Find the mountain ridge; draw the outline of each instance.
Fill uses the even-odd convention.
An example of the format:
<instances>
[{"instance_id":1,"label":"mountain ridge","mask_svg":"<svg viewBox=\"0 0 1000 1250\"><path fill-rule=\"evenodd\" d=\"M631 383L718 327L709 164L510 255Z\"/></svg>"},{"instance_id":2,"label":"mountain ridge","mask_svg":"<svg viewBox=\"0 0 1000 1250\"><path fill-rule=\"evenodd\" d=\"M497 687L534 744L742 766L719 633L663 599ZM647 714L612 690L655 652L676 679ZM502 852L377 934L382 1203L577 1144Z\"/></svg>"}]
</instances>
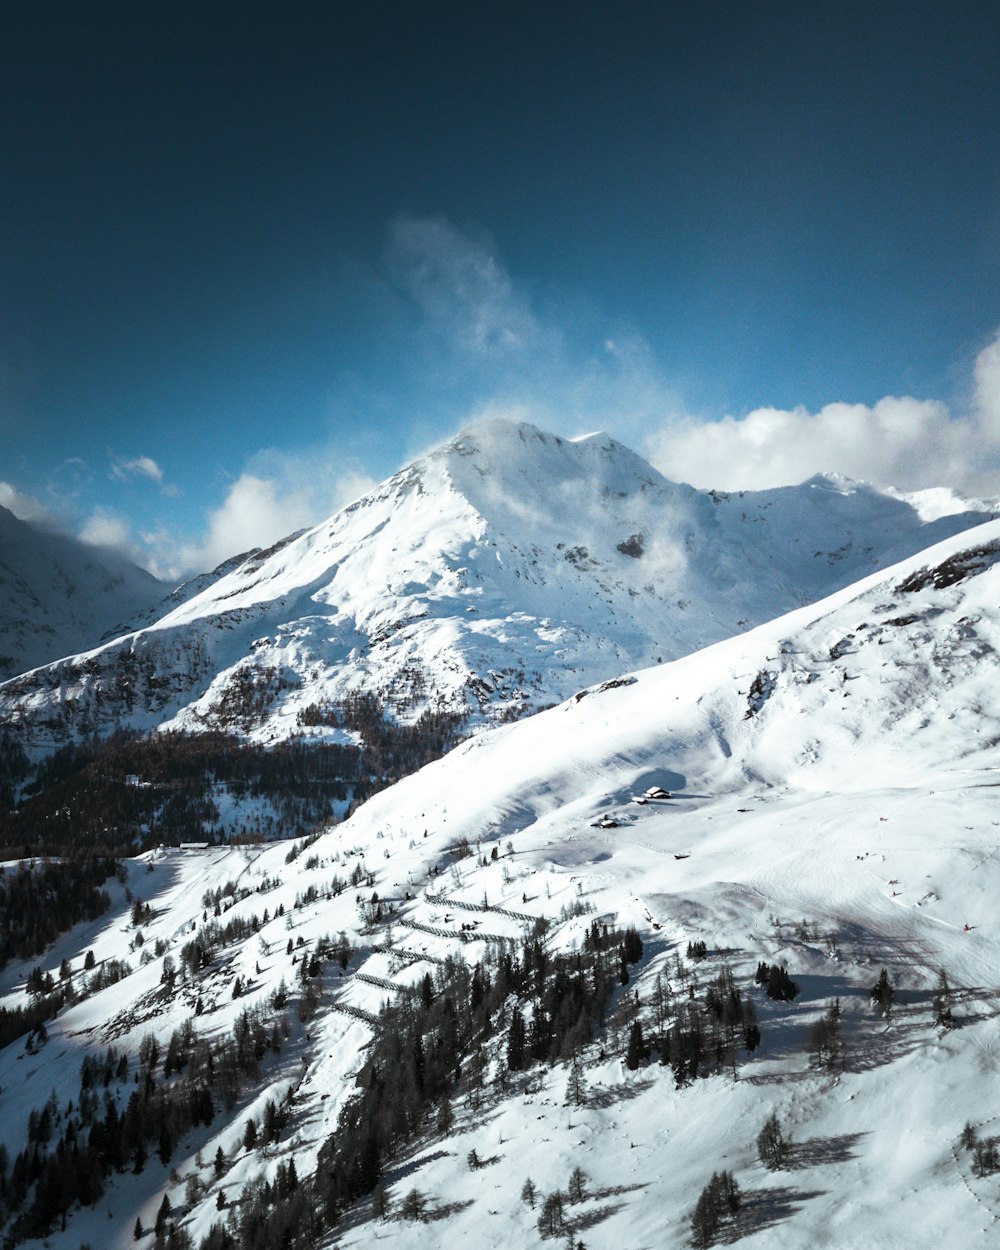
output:
<instances>
[{"instance_id":1,"label":"mountain ridge","mask_svg":"<svg viewBox=\"0 0 1000 1250\"><path fill-rule=\"evenodd\" d=\"M0 505L0 594L5 602L0 618L0 677L10 677L73 653L104 635L121 632L131 618L161 601L169 587L115 551L86 544L56 531L20 519Z\"/></svg>"},{"instance_id":2,"label":"mountain ridge","mask_svg":"<svg viewBox=\"0 0 1000 1250\"><path fill-rule=\"evenodd\" d=\"M266 1244L286 1232L290 1247L366 1246L385 1236L404 1250L435 1244L535 1245L547 1196L564 1193L561 1227L595 1250L624 1245L689 1244L698 1192L723 1168L743 1190L743 1208L721 1231L772 1250L816 1244L986 1246L1000 1205L994 1173L962 1145L964 1121L983 1142L1000 1131L1000 1103L989 1080L1000 1022L995 790L1000 758L1000 520L941 542L771 622L675 661L596 684L537 716L486 731L374 798L308 843L154 851L128 864L105 921L87 921L55 943L39 966L55 975L64 957L75 986L88 948L100 969L124 956L129 970L48 1020L46 1037L0 1049L10 1151L58 1159L58 1138L69 1131L83 1053L108 1069L104 1148L147 1083L209 1089L214 1115L150 1144L141 1166L109 1169L100 1203L72 1207L51 1245L130 1244L135 1219L149 1231L167 1194L173 1223L200 1248ZM204 1047L251 1029L256 1010L283 1027L228 1104L207 1072ZM415 1121L400 1131L371 1120L378 1156L341 1205L327 1205L330 1182L347 1184L347 1143L364 1139L365 1095L385 1081ZM600 955L601 933L615 934L607 1015L578 1020L573 968ZM785 1169L770 1171L757 1156L756 1135L773 1112L792 1141ZM742 1027L705 1026L734 992L753 1005L761 1036L750 1046ZM16 961L0 973L2 1005L22 1003L32 961ZM452 1055L455 1031L493 994L488 1029ZM423 1047L376 1068L399 1028L416 1028ZM429 1082L448 1051L441 1101L416 1102L417 1073ZM769 995L760 965L786 969L792 997ZM29 1136L55 1087L50 1145ZM814 1038L836 1002L836 1046L818 1051ZM882 967L895 992L891 1011L871 1000ZM531 1055L512 1049L515 1010L523 1015ZM698 1021L710 1030L693 1056L686 1049ZM173 1061L162 1078L146 1035ZM565 1195L575 1167L583 1172L583 1195ZM379 1214L376 1181L388 1192L388 1212ZM294 1161L300 1198L287 1182Z\"/></svg>"},{"instance_id":3,"label":"mountain ridge","mask_svg":"<svg viewBox=\"0 0 1000 1250\"><path fill-rule=\"evenodd\" d=\"M491 420L463 431L318 526L241 561L144 628L0 686L0 717L21 727L36 749L117 726L232 729L266 743L302 732L305 712L335 704L359 689L377 694L392 715L406 719L434 706L467 714L473 726L527 713L597 680L685 654L819 596L928 543L983 519L981 513L954 513L923 523L913 505L872 488L823 478L795 487L734 496L671 483L634 453L604 434L573 442L523 424Z\"/></svg>"}]
</instances>

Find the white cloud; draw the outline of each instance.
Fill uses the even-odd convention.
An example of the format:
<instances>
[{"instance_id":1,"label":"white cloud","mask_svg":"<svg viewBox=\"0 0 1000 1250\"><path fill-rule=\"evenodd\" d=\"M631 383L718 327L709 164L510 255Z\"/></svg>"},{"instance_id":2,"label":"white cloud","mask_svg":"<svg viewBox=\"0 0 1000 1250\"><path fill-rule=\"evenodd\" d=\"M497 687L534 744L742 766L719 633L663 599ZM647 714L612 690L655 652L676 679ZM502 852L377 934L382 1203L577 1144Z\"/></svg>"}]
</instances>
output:
<instances>
[{"instance_id":1,"label":"white cloud","mask_svg":"<svg viewBox=\"0 0 1000 1250\"><path fill-rule=\"evenodd\" d=\"M163 529L142 535L147 552L144 563L159 576L169 580L212 569L227 559L255 547L265 548L296 531L317 524L374 486L374 480L358 469L347 467L338 472L326 466L335 463L332 457L283 454L270 450L259 453L241 476L231 483L221 504L206 513L204 531L198 539L180 543Z\"/></svg>"},{"instance_id":2,"label":"white cloud","mask_svg":"<svg viewBox=\"0 0 1000 1250\"><path fill-rule=\"evenodd\" d=\"M998 494L1000 484L1000 334L977 357L974 370L975 390L970 412L955 416L943 402L905 397L886 397L871 405L832 402L819 410L759 408L742 417L727 416L716 422L683 417L667 421L648 441L649 457L667 477L699 486L733 490L766 488L800 482L817 473L834 473L908 491L943 485L968 493Z\"/></svg>"},{"instance_id":3,"label":"white cloud","mask_svg":"<svg viewBox=\"0 0 1000 1250\"><path fill-rule=\"evenodd\" d=\"M36 498L19 490L10 483L0 480L0 505L6 508L21 520L46 525L54 525L54 519L50 511Z\"/></svg>"},{"instance_id":4,"label":"white cloud","mask_svg":"<svg viewBox=\"0 0 1000 1250\"><path fill-rule=\"evenodd\" d=\"M112 457L111 476L117 480L123 481L135 476L144 476L158 483L163 481L163 473L156 461L147 456L140 456L130 459Z\"/></svg>"},{"instance_id":5,"label":"white cloud","mask_svg":"<svg viewBox=\"0 0 1000 1250\"><path fill-rule=\"evenodd\" d=\"M442 219L396 221L387 251L389 273L423 315L425 328L435 335L432 380L445 385L462 368L479 393L468 409L470 417L508 413L565 435L599 427L646 453L668 478L724 489L758 489L799 482L817 473L834 472L907 491L942 485L972 494L1000 494L1000 333L976 357L971 399L960 412L937 400L889 395L871 404L832 402L817 410L762 407L743 415L713 420L687 413L679 391L664 374L647 340L627 324L613 324L592 307L540 301L510 277L489 235L464 232ZM420 428L420 443L437 439L440 430Z\"/></svg>"},{"instance_id":6,"label":"white cloud","mask_svg":"<svg viewBox=\"0 0 1000 1250\"><path fill-rule=\"evenodd\" d=\"M146 455L142 455L129 459L112 455L111 462L110 475L113 479L124 482L136 477L146 477L161 487L164 483L164 475L162 469L154 459Z\"/></svg>"},{"instance_id":7,"label":"white cloud","mask_svg":"<svg viewBox=\"0 0 1000 1250\"><path fill-rule=\"evenodd\" d=\"M377 484L374 478L360 470L349 470L334 479L329 492L331 507L328 514L340 510L372 490ZM317 520L325 519L318 516Z\"/></svg>"},{"instance_id":8,"label":"white cloud","mask_svg":"<svg viewBox=\"0 0 1000 1250\"><path fill-rule=\"evenodd\" d=\"M115 513L105 508L96 508L80 527L77 536L80 540L88 545L118 550L135 561L139 555L128 522Z\"/></svg>"},{"instance_id":9,"label":"white cloud","mask_svg":"<svg viewBox=\"0 0 1000 1250\"><path fill-rule=\"evenodd\" d=\"M244 474L232 484L222 505L209 513L207 534L195 547L202 567L211 568L227 558L253 547L266 546L307 523L308 507L305 500L297 494L282 495L274 481L260 478L252 474Z\"/></svg>"}]
</instances>

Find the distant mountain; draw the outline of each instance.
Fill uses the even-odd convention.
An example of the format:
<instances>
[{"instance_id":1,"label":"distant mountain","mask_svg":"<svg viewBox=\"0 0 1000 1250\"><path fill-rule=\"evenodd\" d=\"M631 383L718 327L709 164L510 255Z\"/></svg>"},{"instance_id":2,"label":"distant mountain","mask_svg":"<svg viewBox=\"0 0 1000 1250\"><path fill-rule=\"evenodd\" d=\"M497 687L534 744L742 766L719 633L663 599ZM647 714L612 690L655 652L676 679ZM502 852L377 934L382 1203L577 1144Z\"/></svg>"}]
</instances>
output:
<instances>
[{"instance_id":1,"label":"distant mountain","mask_svg":"<svg viewBox=\"0 0 1000 1250\"><path fill-rule=\"evenodd\" d=\"M15 517L10 511L0 506L0 676L9 677L95 645L110 634L122 632L139 613L147 611L164 598L170 587L114 552L86 544Z\"/></svg>"},{"instance_id":2,"label":"distant mountain","mask_svg":"<svg viewBox=\"0 0 1000 1250\"><path fill-rule=\"evenodd\" d=\"M797 487L733 494L701 491L669 481L634 453L604 434L568 441L523 424L494 421L472 427L416 461L323 524L248 558L145 627L0 686L0 717L15 721L36 749L117 726L230 729L266 742L304 731L333 734L329 709L355 691L373 694L404 721L431 706L469 712L475 724L513 718L623 671L673 659L808 602L940 539L984 520L984 512L936 510L936 520L925 521L915 503L844 479L817 477Z\"/></svg>"}]
</instances>

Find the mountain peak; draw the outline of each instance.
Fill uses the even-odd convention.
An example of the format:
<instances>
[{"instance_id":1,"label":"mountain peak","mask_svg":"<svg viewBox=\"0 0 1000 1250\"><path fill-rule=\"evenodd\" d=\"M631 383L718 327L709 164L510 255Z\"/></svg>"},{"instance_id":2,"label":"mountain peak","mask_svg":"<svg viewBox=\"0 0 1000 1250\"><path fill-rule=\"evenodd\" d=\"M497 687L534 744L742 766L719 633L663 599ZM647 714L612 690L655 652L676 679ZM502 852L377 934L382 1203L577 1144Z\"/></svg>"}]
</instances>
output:
<instances>
[{"instance_id":1,"label":"mountain peak","mask_svg":"<svg viewBox=\"0 0 1000 1250\"><path fill-rule=\"evenodd\" d=\"M523 422L492 418L475 422L315 529L240 561L220 576L197 581L146 627L3 688L0 710L25 724L58 725L57 737L128 725L136 728L231 729L268 742L297 734L317 713L361 689L378 697L391 715L406 720L434 708L470 715L474 724L519 716L589 685L689 653L827 594L982 519L970 512L925 523L908 502L837 477L820 476L798 487L728 495L671 483L641 457L602 432L570 440Z\"/></svg>"}]
</instances>

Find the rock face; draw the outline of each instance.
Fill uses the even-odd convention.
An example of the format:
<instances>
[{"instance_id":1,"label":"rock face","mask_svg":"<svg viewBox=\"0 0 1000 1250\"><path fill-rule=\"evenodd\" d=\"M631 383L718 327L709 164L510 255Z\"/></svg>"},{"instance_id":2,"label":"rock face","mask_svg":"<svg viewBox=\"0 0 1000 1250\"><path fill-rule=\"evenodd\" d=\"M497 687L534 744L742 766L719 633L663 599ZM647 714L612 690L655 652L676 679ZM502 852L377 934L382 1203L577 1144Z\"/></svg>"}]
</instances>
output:
<instances>
[{"instance_id":1,"label":"rock face","mask_svg":"<svg viewBox=\"0 0 1000 1250\"><path fill-rule=\"evenodd\" d=\"M989 513L954 511L926 523L914 503L843 479L819 477L793 488L728 495L671 483L636 454L603 434L569 441L522 424L494 421L470 427L316 528L238 561L143 627L0 685L0 715L36 752L84 734L109 732L115 726L229 729L268 742L302 731L322 732L325 707L358 690L376 694L398 719L410 719L429 707L468 712L474 724L513 719L619 673L674 659L808 602L983 519Z\"/></svg>"}]
</instances>

